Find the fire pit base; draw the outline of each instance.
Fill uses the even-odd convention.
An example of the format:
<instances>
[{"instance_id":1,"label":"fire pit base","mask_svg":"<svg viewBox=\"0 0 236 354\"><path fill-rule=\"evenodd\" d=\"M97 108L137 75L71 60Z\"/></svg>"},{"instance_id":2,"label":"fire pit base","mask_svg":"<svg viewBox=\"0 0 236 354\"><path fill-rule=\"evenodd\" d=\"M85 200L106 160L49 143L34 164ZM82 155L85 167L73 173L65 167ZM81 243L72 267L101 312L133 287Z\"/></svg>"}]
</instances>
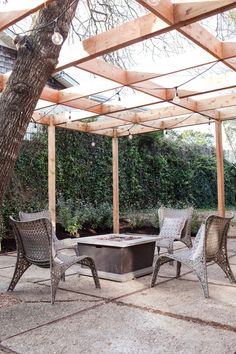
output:
<instances>
[{"instance_id":1,"label":"fire pit base","mask_svg":"<svg viewBox=\"0 0 236 354\"><path fill-rule=\"evenodd\" d=\"M151 273L155 248L156 237L146 235L142 235L108 234L108 235L85 237L78 240L78 246L79 254L89 256L93 258L95 262L99 277L106 279L122 282ZM82 266L80 274L91 275L90 270Z\"/></svg>"}]
</instances>

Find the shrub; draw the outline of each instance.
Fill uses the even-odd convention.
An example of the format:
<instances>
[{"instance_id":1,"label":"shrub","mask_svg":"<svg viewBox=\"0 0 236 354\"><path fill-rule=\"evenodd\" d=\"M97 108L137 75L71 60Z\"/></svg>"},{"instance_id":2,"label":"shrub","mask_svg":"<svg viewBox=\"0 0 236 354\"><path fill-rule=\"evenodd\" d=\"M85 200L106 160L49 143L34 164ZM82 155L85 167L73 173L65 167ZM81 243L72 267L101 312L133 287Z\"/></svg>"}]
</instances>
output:
<instances>
[{"instance_id":1,"label":"shrub","mask_svg":"<svg viewBox=\"0 0 236 354\"><path fill-rule=\"evenodd\" d=\"M75 234L77 230L82 229L86 229L90 228L95 229L104 229L111 228L113 219L112 214L112 207L106 202L101 204L96 207L90 203L78 202L69 199L65 201L61 198L58 205L59 218L62 224L66 231L70 232L71 234Z\"/></svg>"},{"instance_id":2,"label":"shrub","mask_svg":"<svg viewBox=\"0 0 236 354\"><path fill-rule=\"evenodd\" d=\"M79 221L79 216L77 210L76 210L74 205L71 200L69 200L65 201L61 199L58 204L59 210L60 220L65 230L66 231L70 233L72 235L76 235L78 231L78 230L82 228L82 226Z\"/></svg>"}]
</instances>

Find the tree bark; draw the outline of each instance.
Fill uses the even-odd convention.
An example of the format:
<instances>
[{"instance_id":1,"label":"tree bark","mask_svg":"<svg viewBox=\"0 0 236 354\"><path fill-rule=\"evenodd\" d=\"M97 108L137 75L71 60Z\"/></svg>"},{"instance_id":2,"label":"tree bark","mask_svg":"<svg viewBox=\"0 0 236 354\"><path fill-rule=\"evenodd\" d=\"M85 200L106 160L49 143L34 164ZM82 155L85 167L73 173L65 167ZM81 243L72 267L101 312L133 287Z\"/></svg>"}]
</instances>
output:
<instances>
[{"instance_id":1,"label":"tree bark","mask_svg":"<svg viewBox=\"0 0 236 354\"><path fill-rule=\"evenodd\" d=\"M79 0L55 0L46 6L37 13L31 31L23 36L16 36L15 43L16 41L18 52L15 64L6 86L0 98L0 197L0 205L2 207L3 197L8 185L19 151L22 141L40 95L49 77L53 72L57 64L61 46L54 45L51 39L54 29L55 24L54 20L58 17L57 25L65 41Z\"/></svg>"}]
</instances>

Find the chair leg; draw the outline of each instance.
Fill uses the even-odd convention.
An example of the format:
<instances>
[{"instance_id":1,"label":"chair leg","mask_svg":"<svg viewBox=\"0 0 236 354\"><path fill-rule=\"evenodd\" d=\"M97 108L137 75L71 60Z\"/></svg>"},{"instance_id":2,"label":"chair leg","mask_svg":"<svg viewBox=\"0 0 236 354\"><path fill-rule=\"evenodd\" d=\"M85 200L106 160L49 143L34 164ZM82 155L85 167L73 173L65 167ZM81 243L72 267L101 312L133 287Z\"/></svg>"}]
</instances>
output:
<instances>
[{"instance_id":1,"label":"chair leg","mask_svg":"<svg viewBox=\"0 0 236 354\"><path fill-rule=\"evenodd\" d=\"M61 272L61 268L59 266L55 265L54 264L51 268L51 304L54 304L56 296L56 294L58 286L60 279L64 276L62 275L66 273L63 273Z\"/></svg>"},{"instance_id":2,"label":"chair leg","mask_svg":"<svg viewBox=\"0 0 236 354\"><path fill-rule=\"evenodd\" d=\"M181 264L182 266L181 262L177 261L176 272L176 278L179 278L180 277L181 269Z\"/></svg>"},{"instance_id":3,"label":"chair leg","mask_svg":"<svg viewBox=\"0 0 236 354\"><path fill-rule=\"evenodd\" d=\"M16 285L26 270L30 267L31 263L26 259L20 255L19 254L17 260L14 273L10 284L7 291L13 291Z\"/></svg>"},{"instance_id":4,"label":"chair leg","mask_svg":"<svg viewBox=\"0 0 236 354\"><path fill-rule=\"evenodd\" d=\"M226 250L223 247L221 250L221 253L216 257L215 261L221 268L224 272L231 283L235 283L236 281L233 273L230 266L228 259Z\"/></svg>"},{"instance_id":5,"label":"chair leg","mask_svg":"<svg viewBox=\"0 0 236 354\"><path fill-rule=\"evenodd\" d=\"M101 288L100 283L97 272L95 264L92 258L91 257L87 257L83 259L78 262L83 265L88 266L91 270L93 277L96 288Z\"/></svg>"},{"instance_id":6,"label":"chair leg","mask_svg":"<svg viewBox=\"0 0 236 354\"><path fill-rule=\"evenodd\" d=\"M209 297L209 293L207 277L207 272L206 265L202 263L201 264L201 265L198 264L194 269L199 280L205 297L207 298Z\"/></svg>"},{"instance_id":7,"label":"chair leg","mask_svg":"<svg viewBox=\"0 0 236 354\"><path fill-rule=\"evenodd\" d=\"M155 285L156 280L158 272L161 266L162 265L170 261L170 258L165 256L159 256L156 261L153 272L152 277L151 283L151 287L154 287Z\"/></svg>"}]
</instances>

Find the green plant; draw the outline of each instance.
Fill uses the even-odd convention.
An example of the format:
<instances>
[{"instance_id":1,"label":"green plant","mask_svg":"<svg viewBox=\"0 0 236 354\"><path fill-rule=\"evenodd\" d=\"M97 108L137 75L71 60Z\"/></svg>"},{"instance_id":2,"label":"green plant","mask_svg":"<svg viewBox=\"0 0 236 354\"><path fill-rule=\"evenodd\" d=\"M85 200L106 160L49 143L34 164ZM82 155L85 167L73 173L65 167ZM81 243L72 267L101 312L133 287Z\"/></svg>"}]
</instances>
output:
<instances>
[{"instance_id":1,"label":"green plant","mask_svg":"<svg viewBox=\"0 0 236 354\"><path fill-rule=\"evenodd\" d=\"M196 208L215 208L217 204L217 189L215 149L203 135L188 133L179 136L177 133L169 140L161 133L156 132L151 134L136 136L131 140L124 138L119 138L119 190L120 212L127 213L133 210L157 209L161 205L182 208L186 205L192 205ZM65 201L70 201L70 206L71 211L67 218L72 219L71 223L76 230L77 220L80 228L107 228L111 224L112 216L112 158L111 139L98 136L92 137L82 133L77 133L56 129L57 156L56 175L57 194ZM47 208L47 132L43 131L35 136L34 141L24 141L21 150L9 188L5 196L2 212L5 226L8 228L9 215L17 217L19 210L36 211ZM235 205L236 187L236 166L224 160L225 194L226 206L230 207ZM94 137L97 146L92 147L91 143ZM137 220L136 224L143 223ZM60 217L60 207L58 213Z\"/></svg>"},{"instance_id":2,"label":"green plant","mask_svg":"<svg viewBox=\"0 0 236 354\"><path fill-rule=\"evenodd\" d=\"M72 218L68 220L67 225L65 227L65 231L69 232L69 234L75 236L77 234L78 230L82 228L77 219L77 217Z\"/></svg>"},{"instance_id":3,"label":"green plant","mask_svg":"<svg viewBox=\"0 0 236 354\"><path fill-rule=\"evenodd\" d=\"M113 219L112 216L112 208L110 204L106 202L102 203L99 205L95 206L90 203L83 203L81 202L79 206L78 212L78 216L81 224L84 229L88 228L97 229L102 229L111 228Z\"/></svg>"},{"instance_id":4,"label":"green plant","mask_svg":"<svg viewBox=\"0 0 236 354\"><path fill-rule=\"evenodd\" d=\"M1 242L6 236L6 228L4 224L3 220L0 219L0 252L1 250Z\"/></svg>"},{"instance_id":5,"label":"green plant","mask_svg":"<svg viewBox=\"0 0 236 354\"><path fill-rule=\"evenodd\" d=\"M82 226L79 220L77 210L76 212L75 207L71 200L69 200L65 201L61 199L58 203L59 212L60 220L64 229L72 235L74 236L77 234L78 230L82 228Z\"/></svg>"},{"instance_id":6,"label":"green plant","mask_svg":"<svg viewBox=\"0 0 236 354\"><path fill-rule=\"evenodd\" d=\"M197 212L194 210L192 218L191 227L191 231L192 235L196 235L198 231L201 224L201 221L199 217Z\"/></svg>"}]
</instances>

